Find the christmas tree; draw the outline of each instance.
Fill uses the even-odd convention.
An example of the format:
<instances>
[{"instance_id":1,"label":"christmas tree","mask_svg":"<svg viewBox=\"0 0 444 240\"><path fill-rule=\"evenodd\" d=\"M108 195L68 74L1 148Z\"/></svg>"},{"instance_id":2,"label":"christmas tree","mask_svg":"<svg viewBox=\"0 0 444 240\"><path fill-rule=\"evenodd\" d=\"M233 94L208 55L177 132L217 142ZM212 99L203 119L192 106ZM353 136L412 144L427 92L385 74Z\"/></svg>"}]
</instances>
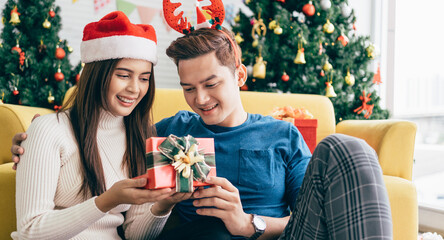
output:
<instances>
[{"instance_id":1,"label":"christmas tree","mask_svg":"<svg viewBox=\"0 0 444 240\"><path fill-rule=\"evenodd\" d=\"M381 83L379 72L375 73L368 68L377 55L369 36L356 36L355 22L356 18L354 12L348 5L346 0L291 1L287 0L245 0L244 2L253 13L252 17L248 16L241 11L235 18L232 27L237 42L242 48L243 62L247 67L251 80L241 89L252 91L266 91L317 94L329 96L335 108L337 122L347 119L383 119L389 116L388 111L380 108L380 99L376 90L376 86Z\"/></svg>"},{"instance_id":2,"label":"christmas tree","mask_svg":"<svg viewBox=\"0 0 444 240\"><path fill-rule=\"evenodd\" d=\"M8 0L4 7L2 20L4 27L1 34L0 61L0 98L4 103L19 104L56 109L57 110L62 103L64 95L67 89L77 82L80 65L74 69L67 58L73 50L65 40L59 39L58 34L61 27L60 8L54 5L55 0L32 1L28 0Z\"/></svg>"}]
</instances>

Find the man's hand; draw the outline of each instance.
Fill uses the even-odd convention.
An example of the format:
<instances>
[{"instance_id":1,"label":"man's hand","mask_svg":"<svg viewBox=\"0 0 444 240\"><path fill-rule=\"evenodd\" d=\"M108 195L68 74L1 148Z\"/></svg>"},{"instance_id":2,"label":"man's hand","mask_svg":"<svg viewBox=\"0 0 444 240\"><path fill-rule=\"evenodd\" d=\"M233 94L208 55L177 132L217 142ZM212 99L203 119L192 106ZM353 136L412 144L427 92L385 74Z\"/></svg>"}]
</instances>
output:
<instances>
[{"instance_id":1,"label":"man's hand","mask_svg":"<svg viewBox=\"0 0 444 240\"><path fill-rule=\"evenodd\" d=\"M11 152L12 154L12 160L14 163L13 168L15 171L20 160L20 156L23 155L25 149L20 146L21 142L25 140L27 138L27 134L25 133L18 133L13 137L12 142ZM31 121L32 121L41 115L39 114L35 114Z\"/></svg>"},{"instance_id":2,"label":"man's hand","mask_svg":"<svg viewBox=\"0 0 444 240\"><path fill-rule=\"evenodd\" d=\"M220 218L224 223L229 232L233 235L237 235L249 237L255 233L255 230L251 222L252 219L250 214L246 214L243 210L238 189L231 184L227 179L218 177L209 177L206 182L214 185L213 187L204 189L197 190L193 195L194 198L201 198L193 201L193 205L197 207L214 207L212 208L202 208L197 210L198 215L202 215L211 216Z\"/></svg>"},{"instance_id":3,"label":"man's hand","mask_svg":"<svg viewBox=\"0 0 444 240\"><path fill-rule=\"evenodd\" d=\"M27 138L27 134L25 133L18 133L13 137L12 142L11 152L12 154L12 160L14 163L13 168L15 171L20 160L20 155L23 155L25 149L20 146L21 142L25 140Z\"/></svg>"}]
</instances>

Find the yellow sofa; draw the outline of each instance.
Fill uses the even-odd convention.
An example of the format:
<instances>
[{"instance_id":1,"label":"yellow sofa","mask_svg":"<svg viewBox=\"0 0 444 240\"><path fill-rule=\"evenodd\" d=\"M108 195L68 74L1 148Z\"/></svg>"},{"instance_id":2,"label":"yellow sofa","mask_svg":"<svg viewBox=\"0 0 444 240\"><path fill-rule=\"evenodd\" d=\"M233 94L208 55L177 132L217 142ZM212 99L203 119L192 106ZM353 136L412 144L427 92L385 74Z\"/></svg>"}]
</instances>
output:
<instances>
[{"instance_id":1,"label":"yellow sofa","mask_svg":"<svg viewBox=\"0 0 444 240\"><path fill-rule=\"evenodd\" d=\"M364 139L376 150L384 174L384 178L390 198L395 240L412 240L417 239L418 225L418 211L415 187L412 183L412 173L414 142L416 131L416 125L411 122L399 120L348 120L335 124L334 110L331 101L325 96L301 94L286 94L247 92L242 92L241 95L244 106L247 112L268 115L274 107L290 105L296 107L303 107L310 111L318 121L317 138L318 142L325 137L334 133L343 133ZM0 166L0 239L8 239L12 231L16 229L15 206L15 173L12 169L10 149L12 136L16 133L26 131L35 113L46 114L53 111L45 109L4 104L0 106ZM156 122L165 117L171 116L180 110L190 110L185 101L181 90L171 89L157 89L153 112L154 118Z\"/></svg>"}]
</instances>

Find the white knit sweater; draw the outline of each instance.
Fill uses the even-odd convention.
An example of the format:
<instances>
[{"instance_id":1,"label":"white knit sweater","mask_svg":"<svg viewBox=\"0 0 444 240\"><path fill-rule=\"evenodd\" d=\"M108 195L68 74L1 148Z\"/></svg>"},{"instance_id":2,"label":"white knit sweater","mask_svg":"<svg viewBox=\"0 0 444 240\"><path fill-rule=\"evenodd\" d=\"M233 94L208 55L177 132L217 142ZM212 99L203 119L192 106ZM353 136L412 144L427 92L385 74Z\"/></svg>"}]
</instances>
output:
<instances>
[{"instance_id":1,"label":"white knit sweater","mask_svg":"<svg viewBox=\"0 0 444 240\"><path fill-rule=\"evenodd\" d=\"M147 203L139 206L133 205L120 205L106 213L99 210L95 204L94 196L85 201L78 193L82 183L81 172L81 166L77 144L68 117L62 113L57 120L56 114L45 115L35 119L27 131L29 137L22 144L25 150L17 169L16 180L16 195L17 231L10 234L15 239L120 239L117 233L117 227L123 224L126 239L153 239L160 233L169 215L161 216L154 216L150 210L152 203ZM125 128L122 117L116 117L107 112L102 111L97 134L97 141L100 155L105 175L107 189L120 180L128 178L127 171L123 170L121 166L126 146ZM122 212L126 212L126 217L123 216Z\"/></svg>"}]
</instances>

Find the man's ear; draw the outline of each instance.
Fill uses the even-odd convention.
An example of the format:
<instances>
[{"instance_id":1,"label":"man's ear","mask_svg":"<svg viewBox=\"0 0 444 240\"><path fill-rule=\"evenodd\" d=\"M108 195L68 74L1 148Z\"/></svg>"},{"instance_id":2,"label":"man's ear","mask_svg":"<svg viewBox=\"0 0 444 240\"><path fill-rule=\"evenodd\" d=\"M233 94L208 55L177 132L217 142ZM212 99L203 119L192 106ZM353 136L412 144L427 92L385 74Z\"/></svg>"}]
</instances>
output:
<instances>
[{"instance_id":1,"label":"man's ear","mask_svg":"<svg viewBox=\"0 0 444 240\"><path fill-rule=\"evenodd\" d=\"M241 87L244 85L247 79L247 70L245 65L244 64L240 64L242 65L238 68L238 86Z\"/></svg>"}]
</instances>

